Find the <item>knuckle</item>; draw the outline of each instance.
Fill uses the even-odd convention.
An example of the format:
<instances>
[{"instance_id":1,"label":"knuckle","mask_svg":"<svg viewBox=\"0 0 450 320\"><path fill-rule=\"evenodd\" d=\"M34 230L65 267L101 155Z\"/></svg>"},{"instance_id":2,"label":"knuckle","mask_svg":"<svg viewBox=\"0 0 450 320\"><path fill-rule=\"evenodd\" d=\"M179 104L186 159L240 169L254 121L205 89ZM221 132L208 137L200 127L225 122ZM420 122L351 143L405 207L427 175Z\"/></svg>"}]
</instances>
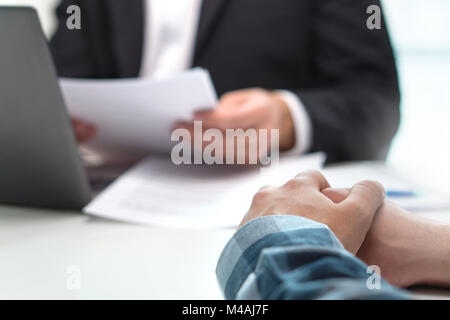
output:
<instances>
[{"instance_id":1,"label":"knuckle","mask_svg":"<svg viewBox=\"0 0 450 320\"><path fill-rule=\"evenodd\" d=\"M321 172L317 170L307 170L297 175L296 178L304 178L308 181L314 179L325 179L325 178Z\"/></svg>"},{"instance_id":2,"label":"knuckle","mask_svg":"<svg viewBox=\"0 0 450 320\"><path fill-rule=\"evenodd\" d=\"M221 97L220 99L222 100L226 100L230 98L232 98L237 94L234 92L226 92L228 93L224 93Z\"/></svg>"},{"instance_id":3,"label":"knuckle","mask_svg":"<svg viewBox=\"0 0 450 320\"><path fill-rule=\"evenodd\" d=\"M248 93L257 94L264 93L265 91L265 90L259 87L251 87L253 88L249 88L247 91Z\"/></svg>"},{"instance_id":4,"label":"knuckle","mask_svg":"<svg viewBox=\"0 0 450 320\"><path fill-rule=\"evenodd\" d=\"M253 197L253 203L257 203L261 202L266 201L271 197L272 192L271 190L273 189L266 187L262 187Z\"/></svg>"},{"instance_id":5,"label":"knuckle","mask_svg":"<svg viewBox=\"0 0 450 320\"><path fill-rule=\"evenodd\" d=\"M293 179L291 179L283 185L283 188L290 189L295 189L299 188L306 183L306 180L303 178L305 177L297 177Z\"/></svg>"},{"instance_id":6,"label":"knuckle","mask_svg":"<svg viewBox=\"0 0 450 320\"><path fill-rule=\"evenodd\" d=\"M310 175L312 176L316 176L323 177L322 173L320 171L316 170L309 170L305 171Z\"/></svg>"},{"instance_id":7,"label":"knuckle","mask_svg":"<svg viewBox=\"0 0 450 320\"><path fill-rule=\"evenodd\" d=\"M273 187L269 185L265 185L263 186L258 190L261 191L267 191L273 189Z\"/></svg>"},{"instance_id":8,"label":"knuckle","mask_svg":"<svg viewBox=\"0 0 450 320\"><path fill-rule=\"evenodd\" d=\"M362 188L369 193L378 198L384 198L385 194L385 192L384 188L379 182L371 180L365 180L358 183L359 187Z\"/></svg>"},{"instance_id":9,"label":"knuckle","mask_svg":"<svg viewBox=\"0 0 450 320\"><path fill-rule=\"evenodd\" d=\"M320 171L316 170L308 170L299 174L294 178L299 181L303 183L301 184L308 185L315 185L319 184L321 186L327 186L328 184L327 180L323 174Z\"/></svg>"}]
</instances>

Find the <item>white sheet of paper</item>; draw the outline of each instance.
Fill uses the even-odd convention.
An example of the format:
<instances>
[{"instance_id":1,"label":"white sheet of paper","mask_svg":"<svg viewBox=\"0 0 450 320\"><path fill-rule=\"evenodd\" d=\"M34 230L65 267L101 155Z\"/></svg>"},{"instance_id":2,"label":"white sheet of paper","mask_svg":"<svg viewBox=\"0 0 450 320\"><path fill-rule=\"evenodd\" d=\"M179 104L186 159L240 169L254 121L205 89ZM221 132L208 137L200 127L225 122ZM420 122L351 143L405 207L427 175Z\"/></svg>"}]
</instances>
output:
<instances>
[{"instance_id":1,"label":"white sheet of paper","mask_svg":"<svg viewBox=\"0 0 450 320\"><path fill-rule=\"evenodd\" d=\"M209 74L206 70L198 68L164 80L140 79L110 80L91 80L61 79L60 84L69 112L73 116L95 124L99 130L99 134L90 144L95 150L112 154L119 153L146 154L151 152L168 153L171 147L170 134L173 124L179 120L188 120L192 118L193 112L199 109L214 108L217 103L217 97Z\"/></svg>"},{"instance_id":2,"label":"white sheet of paper","mask_svg":"<svg viewBox=\"0 0 450 320\"><path fill-rule=\"evenodd\" d=\"M95 198L83 211L88 214L129 222L171 227L199 229L210 228L233 227L238 225L250 206L253 195L264 185L280 185L304 170L311 169L321 169L326 155L320 153L297 157L282 158L278 169L266 169L263 173L258 169L247 169L228 166L176 166L167 158L148 157L119 178L109 187Z\"/></svg>"},{"instance_id":3,"label":"white sheet of paper","mask_svg":"<svg viewBox=\"0 0 450 320\"><path fill-rule=\"evenodd\" d=\"M412 212L423 211L445 210L450 208L450 196L423 188L407 178L397 174L394 170L389 168L382 164L362 162L358 164L341 165L336 167L327 168L323 170L323 173L333 188L349 188L354 184L363 180L375 180L380 182L387 191L401 191L412 192L417 195L408 197L391 197L389 199L401 207Z\"/></svg>"}]
</instances>

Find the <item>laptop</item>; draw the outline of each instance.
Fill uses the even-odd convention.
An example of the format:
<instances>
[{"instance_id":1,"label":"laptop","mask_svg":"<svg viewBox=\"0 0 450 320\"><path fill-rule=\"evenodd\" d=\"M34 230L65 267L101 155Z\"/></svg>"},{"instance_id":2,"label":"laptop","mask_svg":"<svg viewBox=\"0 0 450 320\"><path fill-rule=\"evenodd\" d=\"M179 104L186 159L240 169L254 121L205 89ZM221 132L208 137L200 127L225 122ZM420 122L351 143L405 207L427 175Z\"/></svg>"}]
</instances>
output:
<instances>
[{"instance_id":1,"label":"laptop","mask_svg":"<svg viewBox=\"0 0 450 320\"><path fill-rule=\"evenodd\" d=\"M36 11L27 7L0 7L0 205L14 205L40 207L70 210L80 210L91 198L91 191L71 126L70 120L58 83L56 71Z\"/></svg>"}]
</instances>

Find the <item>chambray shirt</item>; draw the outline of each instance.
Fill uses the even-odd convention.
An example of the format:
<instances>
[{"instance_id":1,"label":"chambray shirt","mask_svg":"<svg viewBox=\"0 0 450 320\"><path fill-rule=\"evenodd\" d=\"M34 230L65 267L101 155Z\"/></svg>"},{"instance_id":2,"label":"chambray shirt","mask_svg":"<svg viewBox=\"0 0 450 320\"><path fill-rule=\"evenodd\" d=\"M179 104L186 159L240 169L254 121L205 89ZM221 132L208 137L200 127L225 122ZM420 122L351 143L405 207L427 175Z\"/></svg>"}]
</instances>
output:
<instances>
[{"instance_id":1,"label":"chambray shirt","mask_svg":"<svg viewBox=\"0 0 450 320\"><path fill-rule=\"evenodd\" d=\"M366 265L346 250L327 226L305 218L294 216L282 216L278 215L259 218L251 221L240 229L227 244L220 257L216 271L219 283L224 294L227 299L261 299L266 300L277 299L409 299L410 297L405 291L395 288L382 279L378 288L368 285L369 273Z\"/></svg>"}]
</instances>

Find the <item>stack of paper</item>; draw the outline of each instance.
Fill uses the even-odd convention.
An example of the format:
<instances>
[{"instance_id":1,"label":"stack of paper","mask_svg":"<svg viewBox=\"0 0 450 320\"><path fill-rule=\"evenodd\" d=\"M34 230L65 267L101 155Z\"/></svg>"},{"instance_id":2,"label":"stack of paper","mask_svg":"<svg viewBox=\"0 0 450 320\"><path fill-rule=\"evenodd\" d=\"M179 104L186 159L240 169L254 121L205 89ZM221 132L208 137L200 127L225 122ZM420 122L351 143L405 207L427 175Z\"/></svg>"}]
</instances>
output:
<instances>
[{"instance_id":1,"label":"stack of paper","mask_svg":"<svg viewBox=\"0 0 450 320\"><path fill-rule=\"evenodd\" d=\"M279 168L261 170L257 168L252 169L229 166L209 166L203 165L175 166L169 159L163 158L151 157L143 161L116 180L111 186L98 196L84 209L85 213L113 219L137 223L172 227L202 229L207 228L234 227L238 225L249 208L254 194L264 185L280 185L301 172L310 169L320 169L325 159L324 154L313 154L302 157L281 159Z\"/></svg>"},{"instance_id":2,"label":"stack of paper","mask_svg":"<svg viewBox=\"0 0 450 320\"><path fill-rule=\"evenodd\" d=\"M213 108L217 103L217 98L214 87L208 72L202 69L194 69L165 80L141 79L111 80L85 80L63 79L59 82L71 116L87 121L97 126L99 134L89 145L97 151L109 154L126 154L141 155L151 153L168 153L171 147L170 136L172 127L176 121L191 119L195 110Z\"/></svg>"}]
</instances>

